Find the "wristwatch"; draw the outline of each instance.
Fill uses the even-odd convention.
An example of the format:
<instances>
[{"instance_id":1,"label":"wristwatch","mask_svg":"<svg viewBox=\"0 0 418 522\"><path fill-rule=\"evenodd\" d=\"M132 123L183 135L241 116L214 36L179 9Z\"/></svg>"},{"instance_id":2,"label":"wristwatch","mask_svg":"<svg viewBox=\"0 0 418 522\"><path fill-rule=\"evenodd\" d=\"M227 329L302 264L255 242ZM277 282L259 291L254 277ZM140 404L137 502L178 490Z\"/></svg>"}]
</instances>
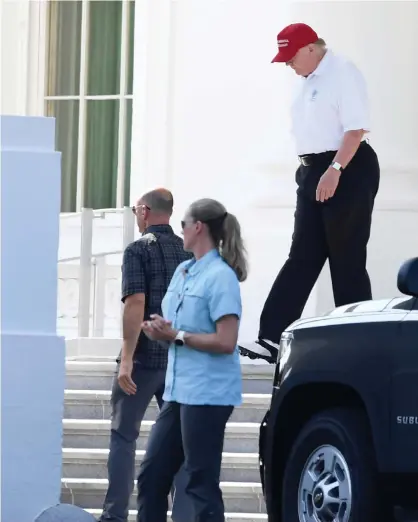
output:
<instances>
[{"instance_id":1,"label":"wristwatch","mask_svg":"<svg viewBox=\"0 0 418 522\"><path fill-rule=\"evenodd\" d=\"M337 162L333 162L331 165L331 167L340 172L343 170L341 164Z\"/></svg>"},{"instance_id":2,"label":"wristwatch","mask_svg":"<svg viewBox=\"0 0 418 522\"><path fill-rule=\"evenodd\" d=\"M184 344L184 338L185 332L181 330L179 330L176 336L174 341L175 345L179 346L183 346Z\"/></svg>"}]
</instances>

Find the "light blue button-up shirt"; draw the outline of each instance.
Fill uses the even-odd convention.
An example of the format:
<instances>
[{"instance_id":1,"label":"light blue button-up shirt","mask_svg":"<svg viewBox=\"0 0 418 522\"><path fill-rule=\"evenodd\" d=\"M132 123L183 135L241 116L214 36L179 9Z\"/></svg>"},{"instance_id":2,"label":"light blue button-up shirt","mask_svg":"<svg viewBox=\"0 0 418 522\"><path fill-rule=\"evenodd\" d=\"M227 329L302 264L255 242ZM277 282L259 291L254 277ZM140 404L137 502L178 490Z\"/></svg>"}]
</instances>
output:
<instances>
[{"instance_id":1,"label":"light blue button-up shirt","mask_svg":"<svg viewBox=\"0 0 418 522\"><path fill-rule=\"evenodd\" d=\"M216 250L212 250L200 259L187 261L179 265L172 279L162 303L163 318L172 321L173 328L191 333L216 333L216 321L227 315L236 315L240 320L242 309L239 282L234 272ZM164 400L193 405L223 405L238 406L242 400L242 380L239 353L237 345L232 354L218 354L200 351L186 345L178 346L172 343L169 349L165 387Z\"/></svg>"}]
</instances>

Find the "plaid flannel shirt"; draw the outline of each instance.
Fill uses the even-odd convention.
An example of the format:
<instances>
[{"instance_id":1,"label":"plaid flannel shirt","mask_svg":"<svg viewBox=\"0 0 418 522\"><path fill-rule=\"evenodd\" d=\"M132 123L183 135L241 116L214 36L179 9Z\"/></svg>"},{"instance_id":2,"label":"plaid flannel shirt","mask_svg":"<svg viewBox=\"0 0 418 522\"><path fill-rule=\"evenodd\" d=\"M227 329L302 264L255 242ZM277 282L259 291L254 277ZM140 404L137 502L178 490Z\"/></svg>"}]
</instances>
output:
<instances>
[{"instance_id":1,"label":"plaid flannel shirt","mask_svg":"<svg viewBox=\"0 0 418 522\"><path fill-rule=\"evenodd\" d=\"M155 225L147 228L142 237L128 246L124 252L122 270L122 302L130 295L141 293L145 293L145 303L144 320L148 320L151 314L162 314L161 303L174 273L178 265L193 256L183 250L183 240L175 234L170 225ZM148 339L141 331L134 356L134 361L149 369L165 369L167 365L168 344Z\"/></svg>"}]
</instances>

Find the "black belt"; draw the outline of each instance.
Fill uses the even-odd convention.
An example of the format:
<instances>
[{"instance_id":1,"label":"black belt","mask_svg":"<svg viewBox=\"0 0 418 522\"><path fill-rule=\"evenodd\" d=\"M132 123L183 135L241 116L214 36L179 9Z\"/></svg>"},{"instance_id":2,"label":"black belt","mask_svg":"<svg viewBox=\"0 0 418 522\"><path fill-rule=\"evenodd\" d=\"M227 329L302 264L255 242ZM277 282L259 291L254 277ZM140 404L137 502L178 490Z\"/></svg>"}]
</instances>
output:
<instances>
[{"instance_id":1,"label":"black belt","mask_svg":"<svg viewBox=\"0 0 418 522\"><path fill-rule=\"evenodd\" d=\"M309 154L303 155L298 156L300 162L303 166L307 167L311 166L319 160L322 160L327 157L333 158L337 152L338 151L325 151L327 152Z\"/></svg>"},{"instance_id":2,"label":"black belt","mask_svg":"<svg viewBox=\"0 0 418 522\"><path fill-rule=\"evenodd\" d=\"M327 158L328 156L331 160L334 157L337 152L338 151L324 151L326 152L319 153L315 153L297 156L300 162L303 166L307 167L311 166L319 160L323 160ZM360 144L360 146L365 146L368 142L367 140L363 140Z\"/></svg>"}]
</instances>

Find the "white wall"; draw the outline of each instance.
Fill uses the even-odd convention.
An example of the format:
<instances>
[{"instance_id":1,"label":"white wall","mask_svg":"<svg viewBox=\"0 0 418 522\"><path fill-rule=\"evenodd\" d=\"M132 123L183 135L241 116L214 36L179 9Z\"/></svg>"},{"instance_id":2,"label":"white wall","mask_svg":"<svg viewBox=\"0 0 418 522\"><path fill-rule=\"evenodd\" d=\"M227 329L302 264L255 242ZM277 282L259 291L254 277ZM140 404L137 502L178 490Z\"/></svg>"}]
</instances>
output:
<instances>
[{"instance_id":1,"label":"white wall","mask_svg":"<svg viewBox=\"0 0 418 522\"><path fill-rule=\"evenodd\" d=\"M136 77L133 143L137 145L132 171L141 173L131 181L131 194L140 194L146 187L165 184L174 191L177 207L176 221L192 199L207 196L218 198L241 220L250 255L252 276L243 286L245 313L242 336L254 336L261 307L275 275L286 258L291 237L295 196L294 173L297 163L289 128L289 98L295 78L290 70L270 63L276 51L276 33L291 20L312 23L335 50L349 55L363 70L367 77L373 108L373 125L372 144L379 154L382 170L381 190L377 201L370 249L369 264L376 297L396 293L396 271L401 260L418 253L418 150L414 146L418 133L418 104L414 95L417 73L413 65L418 42L414 26L418 16L418 2L278 2L274 0L245 1L241 0L180 0L173 2L162 0L158 8L148 0L142 21L148 29L137 27L137 36ZM306 314L332 307L329 276L325 269ZM170 65L164 69L151 66L156 63ZM165 30L160 30L159 20L163 20Z\"/></svg>"},{"instance_id":2,"label":"white wall","mask_svg":"<svg viewBox=\"0 0 418 522\"><path fill-rule=\"evenodd\" d=\"M406 1L360 2L291 2L291 19L304 21L313 25L335 51L352 58L365 74L368 84L372 110L372 124L371 143L378 153L381 166L381 183L374 214L368 264L375 297L387 297L398 293L396 287L396 275L399 265L408 257L418 256L418 150L416 146L418 135L418 102L416 96L416 85L418 81L418 70L414 67L418 36L415 25L418 18L418 3ZM333 305L329 275L327 270L321 278L318 289L319 293L318 311L322 312Z\"/></svg>"},{"instance_id":3,"label":"white wall","mask_svg":"<svg viewBox=\"0 0 418 522\"><path fill-rule=\"evenodd\" d=\"M160 117L168 137L164 145L154 131L156 120L134 118L133 141L143 153L135 158L134 169L142 174L132 181L131 193L138 194L146 187L164 183L174 191L176 206L175 224L188 204L198 197L214 197L220 199L241 221L251 260L251 277L243 286L245 313L242 329L243 336L255 336L260 308L276 273L286 256L291 233L294 197L293 171L295 162L290 135L280 132L280 126L288 127L286 103L277 103L278 98L288 99L289 89L282 88L285 71L269 65L276 49L275 36L281 16L280 2L263 1L264 10L258 2L235 0L221 1L203 0L196 2L184 0L164 4L170 10L171 28L169 42L157 36L155 17L148 28L150 60L166 52L170 66L170 74L165 79L165 92L153 102L160 107L168 101L166 113ZM148 67L149 85L162 85L157 73ZM134 90L136 98L136 109L140 114L144 92ZM162 155L166 155L165 170L156 170Z\"/></svg>"},{"instance_id":4,"label":"white wall","mask_svg":"<svg viewBox=\"0 0 418 522\"><path fill-rule=\"evenodd\" d=\"M195 199L209 196L221 200L230 211L237 214L241 222L251 261L250 279L243 285L244 313L241 336L252 338L257 333L259 313L273 279L286 256L291 232L294 199L291 144L288 134L282 134L285 139L281 143L280 126L289 119L284 104L277 103L283 71L273 67L270 63L276 49L275 41L276 25L281 13L280 2L264 2L265 9L257 2L243 2L239 0L230 0L223 2L175 2L173 41L174 58L172 121L172 148L170 180L176 196L184 207Z\"/></svg>"}]
</instances>

